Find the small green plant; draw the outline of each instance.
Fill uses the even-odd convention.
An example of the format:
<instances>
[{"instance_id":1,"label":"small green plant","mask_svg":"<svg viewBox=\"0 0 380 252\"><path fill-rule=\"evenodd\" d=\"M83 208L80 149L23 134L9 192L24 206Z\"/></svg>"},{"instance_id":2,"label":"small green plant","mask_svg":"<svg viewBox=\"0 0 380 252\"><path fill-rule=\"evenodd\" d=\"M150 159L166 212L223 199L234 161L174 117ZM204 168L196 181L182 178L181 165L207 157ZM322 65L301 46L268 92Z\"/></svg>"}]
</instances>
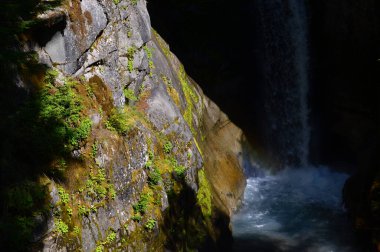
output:
<instances>
[{"instance_id":1,"label":"small green plant","mask_svg":"<svg viewBox=\"0 0 380 252\"><path fill-rule=\"evenodd\" d=\"M108 129L117 131L118 133L125 136L130 128L130 124L129 126L127 119L127 115L123 109L114 109L111 113L111 114L107 122L106 126Z\"/></svg>"},{"instance_id":2,"label":"small green plant","mask_svg":"<svg viewBox=\"0 0 380 252\"><path fill-rule=\"evenodd\" d=\"M64 188L60 187L58 189L58 193L62 203L65 204L67 204L69 201L69 194L65 192Z\"/></svg>"},{"instance_id":3,"label":"small green plant","mask_svg":"<svg viewBox=\"0 0 380 252\"><path fill-rule=\"evenodd\" d=\"M136 52L136 48L134 47L130 47L129 49L128 47L127 54L127 58L133 60L134 58L134 56Z\"/></svg>"},{"instance_id":4,"label":"small green plant","mask_svg":"<svg viewBox=\"0 0 380 252\"><path fill-rule=\"evenodd\" d=\"M112 230L111 230L106 239L106 243L109 244L113 243L116 239L116 232Z\"/></svg>"},{"instance_id":5,"label":"small green plant","mask_svg":"<svg viewBox=\"0 0 380 252\"><path fill-rule=\"evenodd\" d=\"M133 60L131 59L128 60L128 66L127 64L128 68L128 71L132 73L134 69Z\"/></svg>"},{"instance_id":6,"label":"small green plant","mask_svg":"<svg viewBox=\"0 0 380 252\"><path fill-rule=\"evenodd\" d=\"M178 177L183 178L187 169L186 168L186 167L181 165L177 165L175 166L174 167L174 171Z\"/></svg>"},{"instance_id":7,"label":"small green plant","mask_svg":"<svg viewBox=\"0 0 380 252\"><path fill-rule=\"evenodd\" d=\"M98 244L95 250L95 252L103 252L104 251L104 247L101 243L99 246Z\"/></svg>"},{"instance_id":8,"label":"small green plant","mask_svg":"<svg viewBox=\"0 0 380 252\"><path fill-rule=\"evenodd\" d=\"M76 225L73 229L74 234L79 235L80 233L81 232L79 227L77 226Z\"/></svg>"},{"instance_id":9,"label":"small green plant","mask_svg":"<svg viewBox=\"0 0 380 252\"><path fill-rule=\"evenodd\" d=\"M138 204L133 205L133 208L136 214L137 213L143 214L147 211L149 200L150 195L148 194L142 194L140 200L136 203Z\"/></svg>"},{"instance_id":10,"label":"small green plant","mask_svg":"<svg viewBox=\"0 0 380 252\"><path fill-rule=\"evenodd\" d=\"M114 200L116 197L116 192L113 185L110 185L109 190L109 195L112 200Z\"/></svg>"},{"instance_id":11,"label":"small green plant","mask_svg":"<svg viewBox=\"0 0 380 252\"><path fill-rule=\"evenodd\" d=\"M148 156L148 160L145 165L145 169L146 168L148 169L153 168L154 158L154 153L151 151L149 151Z\"/></svg>"},{"instance_id":12,"label":"small green plant","mask_svg":"<svg viewBox=\"0 0 380 252\"><path fill-rule=\"evenodd\" d=\"M150 186L158 185L159 181L163 180L162 179L160 171L156 168L153 168L149 173L148 178L148 182Z\"/></svg>"},{"instance_id":13,"label":"small green plant","mask_svg":"<svg viewBox=\"0 0 380 252\"><path fill-rule=\"evenodd\" d=\"M60 219L59 220L55 222L56 230L58 233L62 235L68 233L69 229L67 224L65 223Z\"/></svg>"},{"instance_id":14,"label":"small green plant","mask_svg":"<svg viewBox=\"0 0 380 252\"><path fill-rule=\"evenodd\" d=\"M131 0L131 4L135 6L137 5L138 0Z\"/></svg>"},{"instance_id":15,"label":"small green plant","mask_svg":"<svg viewBox=\"0 0 380 252\"><path fill-rule=\"evenodd\" d=\"M132 89L126 88L125 88L123 92L124 92L124 95L128 100L133 101L137 101L138 99L135 95L134 91Z\"/></svg>"},{"instance_id":16,"label":"small green plant","mask_svg":"<svg viewBox=\"0 0 380 252\"><path fill-rule=\"evenodd\" d=\"M86 206L80 205L78 208L78 213L81 217L82 216L88 217L90 212L90 210L85 207Z\"/></svg>"},{"instance_id":17,"label":"small green plant","mask_svg":"<svg viewBox=\"0 0 380 252\"><path fill-rule=\"evenodd\" d=\"M72 208L68 207L66 210L67 214L71 217L73 213L73 212Z\"/></svg>"},{"instance_id":18,"label":"small green plant","mask_svg":"<svg viewBox=\"0 0 380 252\"><path fill-rule=\"evenodd\" d=\"M152 59L153 55L152 50L152 48L149 48L149 47L145 45L143 48L147 56L147 57L149 60Z\"/></svg>"},{"instance_id":19,"label":"small green plant","mask_svg":"<svg viewBox=\"0 0 380 252\"><path fill-rule=\"evenodd\" d=\"M128 30L127 33L127 37L130 38L132 37L132 30Z\"/></svg>"},{"instance_id":20,"label":"small green plant","mask_svg":"<svg viewBox=\"0 0 380 252\"><path fill-rule=\"evenodd\" d=\"M136 214L130 218L132 219L132 220L136 222L140 222L142 220L142 216L140 214Z\"/></svg>"},{"instance_id":21,"label":"small green plant","mask_svg":"<svg viewBox=\"0 0 380 252\"><path fill-rule=\"evenodd\" d=\"M168 154L172 151L173 147L172 143L169 141L167 141L164 145L164 152Z\"/></svg>"},{"instance_id":22,"label":"small green plant","mask_svg":"<svg viewBox=\"0 0 380 252\"><path fill-rule=\"evenodd\" d=\"M98 144L100 144L96 141L92 146L91 151L91 155L94 159L95 158L97 154L99 149Z\"/></svg>"},{"instance_id":23,"label":"small green plant","mask_svg":"<svg viewBox=\"0 0 380 252\"><path fill-rule=\"evenodd\" d=\"M117 5L119 4L120 0L113 0L114 4Z\"/></svg>"},{"instance_id":24,"label":"small green plant","mask_svg":"<svg viewBox=\"0 0 380 252\"><path fill-rule=\"evenodd\" d=\"M157 221L151 218L151 219L148 220L145 225L145 228L150 231L154 229L156 225Z\"/></svg>"}]
</instances>

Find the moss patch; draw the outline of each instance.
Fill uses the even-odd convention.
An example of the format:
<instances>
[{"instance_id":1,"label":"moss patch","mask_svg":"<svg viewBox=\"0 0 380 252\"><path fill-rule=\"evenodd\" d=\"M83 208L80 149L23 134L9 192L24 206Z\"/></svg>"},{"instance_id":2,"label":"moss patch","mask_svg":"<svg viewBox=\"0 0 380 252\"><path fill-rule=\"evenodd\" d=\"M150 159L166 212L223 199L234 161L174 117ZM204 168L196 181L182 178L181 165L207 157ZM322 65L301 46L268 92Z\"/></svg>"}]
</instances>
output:
<instances>
[{"instance_id":1,"label":"moss patch","mask_svg":"<svg viewBox=\"0 0 380 252\"><path fill-rule=\"evenodd\" d=\"M204 170L203 169L198 171L199 187L199 189L197 195L197 204L201 207L202 213L205 217L210 217L212 213L212 203L211 189L208 181L205 174Z\"/></svg>"}]
</instances>

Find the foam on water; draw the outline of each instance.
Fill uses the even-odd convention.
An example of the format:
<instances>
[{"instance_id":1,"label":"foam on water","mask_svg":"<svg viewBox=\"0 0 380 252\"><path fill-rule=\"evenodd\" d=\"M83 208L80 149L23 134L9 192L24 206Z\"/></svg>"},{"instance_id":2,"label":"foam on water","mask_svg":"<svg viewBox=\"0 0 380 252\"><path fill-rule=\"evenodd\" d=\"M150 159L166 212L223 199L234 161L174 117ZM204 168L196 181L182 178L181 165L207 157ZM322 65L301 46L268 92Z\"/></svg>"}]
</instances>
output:
<instances>
[{"instance_id":1,"label":"foam on water","mask_svg":"<svg viewBox=\"0 0 380 252\"><path fill-rule=\"evenodd\" d=\"M352 234L343 209L341 199L341 190L348 175L332 171L325 167L310 167L299 169L287 169L275 175L269 175L248 179L242 209L233 217L233 233L237 244L236 251L246 251L248 247L253 249L258 248L262 251L314 251L323 252L334 251L338 252L345 251L355 251L352 242Z\"/></svg>"}]
</instances>

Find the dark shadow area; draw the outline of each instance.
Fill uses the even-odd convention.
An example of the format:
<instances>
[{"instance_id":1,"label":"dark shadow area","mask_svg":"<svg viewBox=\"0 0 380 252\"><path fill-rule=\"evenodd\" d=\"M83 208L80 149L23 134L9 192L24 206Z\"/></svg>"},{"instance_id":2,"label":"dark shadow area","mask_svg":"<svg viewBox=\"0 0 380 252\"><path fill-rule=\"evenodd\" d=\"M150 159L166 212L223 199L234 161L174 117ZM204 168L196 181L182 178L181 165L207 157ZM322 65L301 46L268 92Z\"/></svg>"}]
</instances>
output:
<instances>
[{"instance_id":1,"label":"dark shadow area","mask_svg":"<svg viewBox=\"0 0 380 252\"><path fill-rule=\"evenodd\" d=\"M46 176L54 180L64 180L63 173L67 162L71 161L70 152L77 148L90 126L87 122L84 128L82 124L81 105L70 84L63 87L54 88L55 73L48 70L46 66L39 64L33 52L23 52L20 45L31 37L36 36L40 37L42 43L63 27L64 20L60 19L56 24L34 19L37 14L60 4L60 1L20 0L17 1L1 1L0 6L0 65L0 114L2 119L0 125L0 134L2 138L0 146L0 238L0 250L5 251L25 251L29 249L30 243L38 241L45 232L47 219L50 214L49 197L46 184L41 181L41 177ZM38 33L50 26L50 31L42 36Z\"/></svg>"},{"instance_id":2,"label":"dark shadow area","mask_svg":"<svg viewBox=\"0 0 380 252\"><path fill-rule=\"evenodd\" d=\"M148 2L148 8L151 18L152 25L163 37L168 43L171 49L185 65L186 70L191 77L200 84L205 93L236 123L253 139L257 140L256 128L260 126L254 118L258 118L262 109L258 94L260 90L259 82L262 77L260 46L260 38L255 35L258 29L257 10L252 7L253 1L243 0L235 3L225 0L207 0L203 1L197 0L185 0L181 1L167 0L153 0Z\"/></svg>"},{"instance_id":3,"label":"dark shadow area","mask_svg":"<svg viewBox=\"0 0 380 252\"><path fill-rule=\"evenodd\" d=\"M231 231L228 227L230 222L229 217L214 208L212 217L208 218L203 216L202 211L197 202L197 196L192 188L190 188L182 178L178 178L176 183L180 183L181 190L176 192L172 189L168 192L169 207L164 213L164 219L162 228L167 238L166 248L172 251L190 251L194 250L203 251L232 251L232 235Z\"/></svg>"}]
</instances>

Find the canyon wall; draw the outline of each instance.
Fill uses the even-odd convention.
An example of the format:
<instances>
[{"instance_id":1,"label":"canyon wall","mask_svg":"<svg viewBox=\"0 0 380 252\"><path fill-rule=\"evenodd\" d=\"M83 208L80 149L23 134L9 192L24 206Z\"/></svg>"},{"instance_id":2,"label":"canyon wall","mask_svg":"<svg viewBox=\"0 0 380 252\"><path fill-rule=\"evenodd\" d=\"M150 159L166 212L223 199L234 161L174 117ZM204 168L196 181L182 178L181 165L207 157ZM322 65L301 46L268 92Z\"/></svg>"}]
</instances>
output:
<instances>
[{"instance_id":1,"label":"canyon wall","mask_svg":"<svg viewBox=\"0 0 380 252\"><path fill-rule=\"evenodd\" d=\"M7 117L9 122L2 130L13 128L13 133L6 137L2 150L7 153L2 156L2 175L3 214L1 219L2 247L23 251L30 241L34 251L134 251L206 249L215 250L229 247L232 238L229 223L231 215L238 205L245 186L242 162L244 135L212 101L205 96L200 88L186 73L183 65L170 50L169 46L151 27L145 0L67 0L57 7L38 14L37 24L19 36L20 46L24 52L35 52L33 70L25 63L16 77L18 89L25 94L15 112Z\"/></svg>"}]
</instances>

